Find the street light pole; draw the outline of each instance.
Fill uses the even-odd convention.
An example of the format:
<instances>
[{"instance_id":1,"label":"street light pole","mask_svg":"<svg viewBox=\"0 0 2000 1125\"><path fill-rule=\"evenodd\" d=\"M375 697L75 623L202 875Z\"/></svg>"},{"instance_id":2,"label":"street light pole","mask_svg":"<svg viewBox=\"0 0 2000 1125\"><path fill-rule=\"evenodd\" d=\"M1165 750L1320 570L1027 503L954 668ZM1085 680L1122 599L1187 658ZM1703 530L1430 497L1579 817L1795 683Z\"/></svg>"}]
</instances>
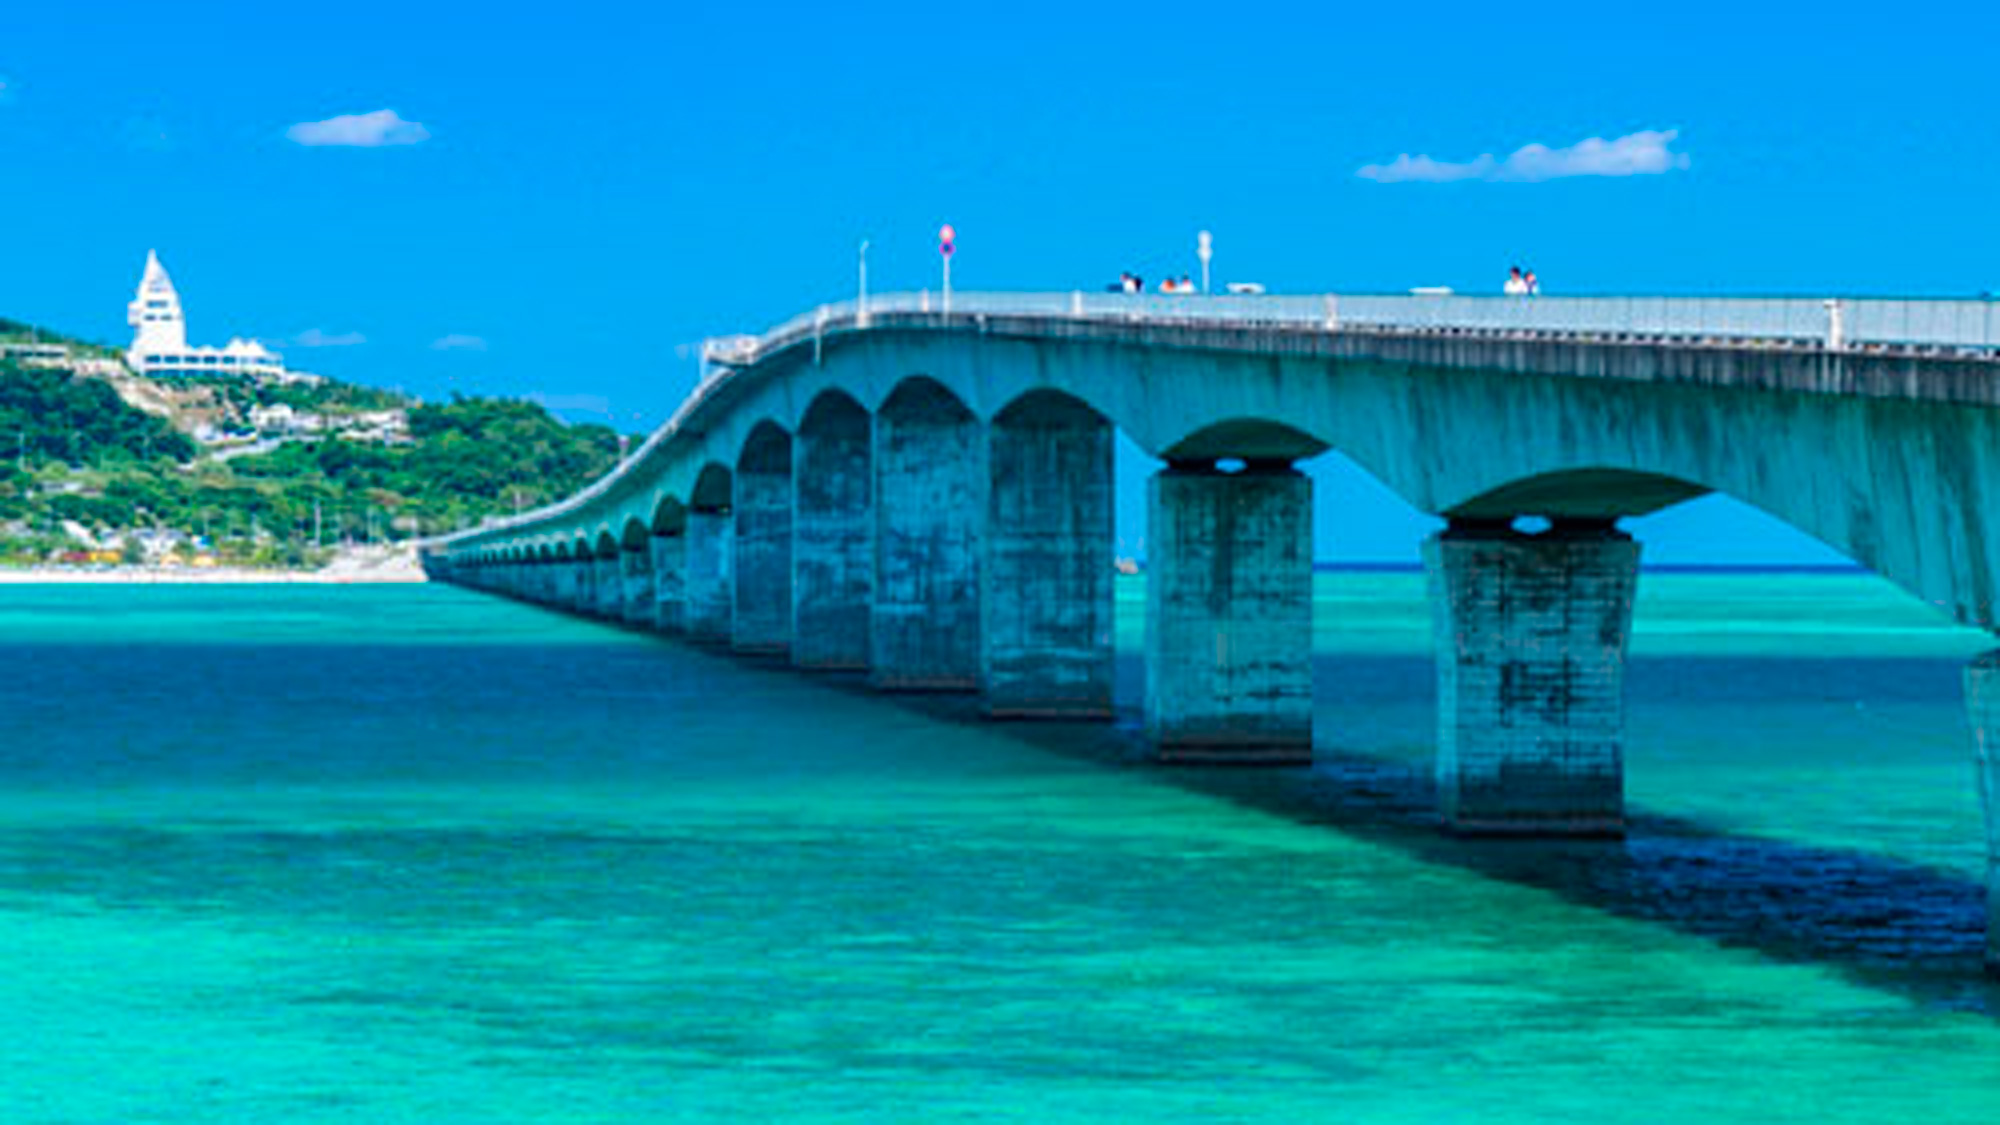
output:
<instances>
[{"instance_id":1,"label":"street light pole","mask_svg":"<svg viewBox=\"0 0 2000 1125\"><path fill-rule=\"evenodd\" d=\"M859 243L858 256L858 264L859 284L856 320L859 327L866 327L868 322L867 303L868 294L867 275L867 253L870 243L866 238Z\"/></svg>"},{"instance_id":2,"label":"street light pole","mask_svg":"<svg viewBox=\"0 0 2000 1125\"><path fill-rule=\"evenodd\" d=\"M1210 265L1213 251L1211 233L1205 229L1198 233L1198 256L1201 262L1202 274L1202 293L1207 294L1211 293L1211 274Z\"/></svg>"}]
</instances>

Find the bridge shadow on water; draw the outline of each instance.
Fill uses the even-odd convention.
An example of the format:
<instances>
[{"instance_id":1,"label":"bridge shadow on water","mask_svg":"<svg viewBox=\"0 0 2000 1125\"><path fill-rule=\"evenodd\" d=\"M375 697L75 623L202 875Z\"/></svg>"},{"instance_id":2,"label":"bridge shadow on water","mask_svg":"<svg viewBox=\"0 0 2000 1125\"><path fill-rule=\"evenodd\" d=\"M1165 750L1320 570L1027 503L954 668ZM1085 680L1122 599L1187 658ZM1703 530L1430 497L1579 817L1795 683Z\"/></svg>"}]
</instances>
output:
<instances>
[{"instance_id":1,"label":"bridge shadow on water","mask_svg":"<svg viewBox=\"0 0 2000 1125\"><path fill-rule=\"evenodd\" d=\"M1692 819L1629 809L1625 840L1519 840L1457 837L1441 830L1429 766L1319 743L1312 768L1252 769L1161 766L1151 760L1138 717L1123 707L1114 723L990 722L980 716L975 698L963 695L883 694L870 689L859 675L823 675L816 681L941 721L968 724L1047 752L1118 768L1146 769L1152 780L1397 849L1419 860L1546 891L1574 904L1672 929L1783 962L1823 967L1859 984L1926 1006L2000 1017L2000 983L1983 974L1986 921L1985 889L1957 873L1881 855L1728 832ZM774 662L738 657L746 665L776 668Z\"/></svg>"}]
</instances>

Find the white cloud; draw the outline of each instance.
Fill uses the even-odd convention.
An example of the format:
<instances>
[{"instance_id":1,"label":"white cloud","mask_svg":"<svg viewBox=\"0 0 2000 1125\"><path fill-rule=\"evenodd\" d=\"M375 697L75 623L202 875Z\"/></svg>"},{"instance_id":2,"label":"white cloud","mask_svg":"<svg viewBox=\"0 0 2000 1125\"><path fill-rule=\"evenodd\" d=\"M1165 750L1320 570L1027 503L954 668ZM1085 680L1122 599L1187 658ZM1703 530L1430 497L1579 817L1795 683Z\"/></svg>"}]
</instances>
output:
<instances>
[{"instance_id":1,"label":"white cloud","mask_svg":"<svg viewBox=\"0 0 2000 1125\"><path fill-rule=\"evenodd\" d=\"M292 346L307 348L340 347L360 345L366 343L366 338L361 332L328 333L316 327L300 333L287 342Z\"/></svg>"},{"instance_id":2,"label":"white cloud","mask_svg":"<svg viewBox=\"0 0 2000 1125\"><path fill-rule=\"evenodd\" d=\"M1689 156L1671 149L1679 130L1634 132L1610 141L1594 137L1560 149L1537 143L1526 144L1502 161L1487 153L1467 162L1438 161L1426 155L1401 155L1388 165L1367 165L1357 172L1358 177L1384 183L1474 181L1535 182L1581 176L1613 177L1658 174L1689 168Z\"/></svg>"},{"instance_id":3,"label":"white cloud","mask_svg":"<svg viewBox=\"0 0 2000 1125\"><path fill-rule=\"evenodd\" d=\"M484 338L474 335L453 333L441 337L431 343L430 348L436 351L487 351L488 345Z\"/></svg>"},{"instance_id":4,"label":"white cloud","mask_svg":"<svg viewBox=\"0 0 2000 1125\"><path fill-rule=\"evenodd\" d=\"M403 120L393 108L366 113L342 115L319 121L294 124L286 130L287 139L304 146L375 147L414 145L429 139L431 135L422 123Z\"/></svg>"}]
</instances>

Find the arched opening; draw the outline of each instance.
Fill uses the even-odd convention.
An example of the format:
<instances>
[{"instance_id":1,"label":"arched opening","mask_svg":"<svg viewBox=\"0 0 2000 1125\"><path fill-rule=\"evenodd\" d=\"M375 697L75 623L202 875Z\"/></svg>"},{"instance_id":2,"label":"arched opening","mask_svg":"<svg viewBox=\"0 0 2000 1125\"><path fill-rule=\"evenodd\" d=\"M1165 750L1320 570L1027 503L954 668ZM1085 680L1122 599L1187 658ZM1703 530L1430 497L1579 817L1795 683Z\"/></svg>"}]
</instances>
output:
<instances>
[{"instance_id":1,"label":"arched opening","mask_svg":"<svg viewBox=\"0 0 2000 1125\"><path fill-rule=\"evenodd\" d=\"M794 663L806 668L858 669L867 667L870 656L870 621L874 562L872 424L868 411L852 397L835 389L819 393L804 413L797 432L793 545L794 622L792 655Z\"/></svg>"},{"instance_id":2,"label":"arched opening","mask_svg":"<svg viewBox=\"0 0 2000 1125\"><path fill-rule=\"evenodd\" d=\"M789 648L792 631L792 441L790 433L766 420L752 428L739 455L733 497L735 578L732 643L740 651L781 652Z\"/></svg>"},{"instance_id":3,"label":"arched opening","mask_svg":"<svg viewBox=\"0 0 2000 1125\"><path fill-rule=\"evenodd\" d=\"M733 502L733 485L731 469L719 463L711 462L701 469L691 492L688 506L693 512L728 514Z\"/></svg>"},{"instance_id":4,"label":"arched opening","mask_svg":"<svg viewBox=\"0 0 2000 1125\"><path fill-rule=\"evenodd\" d=\"M871 621L871 681L881 688L926 690L971 690L979 685L981 652L979 588L981 539L988 467L985 435L977 417L951 391L933 379L917 375L900 382L877 411L874 446L876 512L874 604Z\"/></svg>"},{"instance_id":5,"label":"arched opening","mask_svg":"<svg viewBox=\"0 0 2000 1125\"><path fill-rule=\"evenodd\" d=\"M653 535L660 536L680 535L686 530L687 508L677 497L668 495L660 498L654 507L650 522L650 529Z\"/></svg>"}]
</instances>

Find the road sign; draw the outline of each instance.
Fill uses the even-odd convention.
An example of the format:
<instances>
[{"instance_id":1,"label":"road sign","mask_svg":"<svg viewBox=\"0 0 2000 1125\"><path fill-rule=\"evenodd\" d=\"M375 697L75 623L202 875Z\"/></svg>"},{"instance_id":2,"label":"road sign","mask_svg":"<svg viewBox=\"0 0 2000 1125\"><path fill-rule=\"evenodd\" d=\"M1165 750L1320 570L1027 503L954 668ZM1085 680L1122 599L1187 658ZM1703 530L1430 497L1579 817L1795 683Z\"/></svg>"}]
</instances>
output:
<instances>
[{"instance_id":1,"label":"road sign","mask_svg":"<svg viewBox=\"0 0 2000 1125\"><path fill-rule=\"evenodd\" d=\"M1204 230L1198 233L1198 256L1204 263L1212 259L1212 237L1209 231Z\"/></svg>"},{"instance_id":2,"label":"road sign","mask_svg":"<svg viewBox=\"0 0 2000 1125\"><path fill-rule=\"evenodd\" d=\"M948 258L955 252L955 241L956 233L954 228L948 223L941 227L939 234L941 256Z\"/></svg>"}]
</instances>

